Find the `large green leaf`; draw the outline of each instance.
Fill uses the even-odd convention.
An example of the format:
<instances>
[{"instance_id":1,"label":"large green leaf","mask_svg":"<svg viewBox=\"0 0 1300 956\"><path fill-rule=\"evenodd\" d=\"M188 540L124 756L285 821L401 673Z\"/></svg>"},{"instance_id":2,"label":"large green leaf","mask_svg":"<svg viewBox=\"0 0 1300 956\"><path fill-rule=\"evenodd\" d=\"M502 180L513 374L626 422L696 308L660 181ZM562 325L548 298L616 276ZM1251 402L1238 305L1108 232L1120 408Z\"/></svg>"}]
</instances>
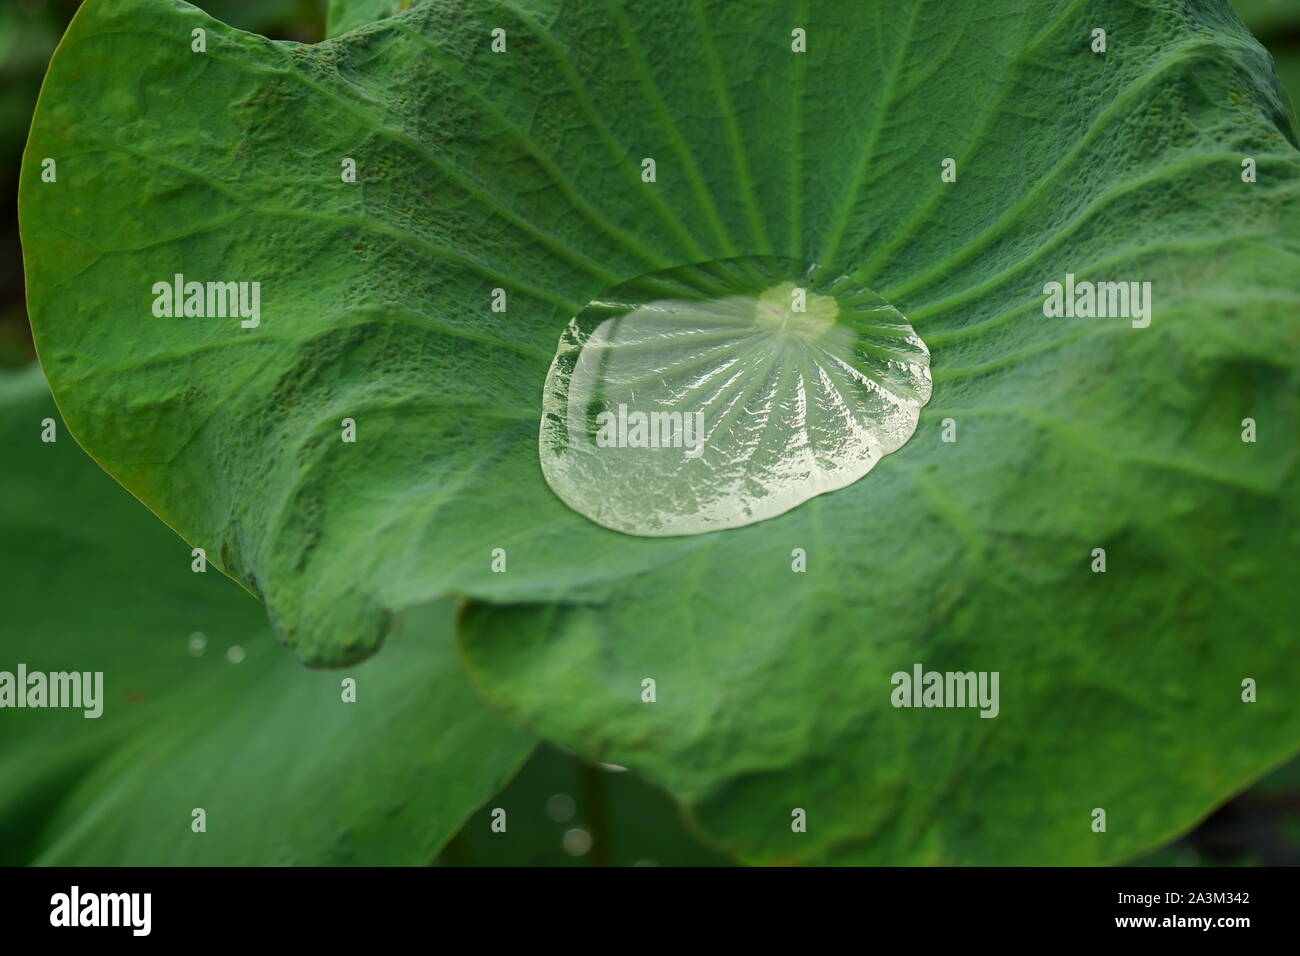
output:
<instances>
[{"instance_id":1,"label":"large green leaf","mask_svg":"<svg viewBox=\"0 0 1300 956\"><path fill-rule=\"evenodd\" d=\"M309 49L238 34L170 0L89 0L57 53L36 115L20 200L37 345L72 429L109 471L265 599L281 635L312 663L352 661L377 646L391 613L450 592L514 606L475 605L465 619L465 652L483 687L517 718L583 753L640 769L691 804L700 823L747 860L1108 861L1169 838L1300 744L1292 575L1297 542L1298 162L1295 136L1267 56L1220 0L759 3L520 0L473 5L431 0ZM602 529L565 508L545 486L535 458L542 382L565 323L604 289L641 274L696 261L777 254L855 276L903 311L930 348L935 390L914 438L855 484L746 529L683 538L635 539ZM927 669L1000 672L1001 714L891 708L890 675L921 661ZM262 324L152 316L150 287L180 271L192 279L263 282ZM1043 284L1066 277L1153 282L1154 320L1047 318ZM57 185L38 181L44 156L62 157ZM1240 702L1242 678L1260 680L1259 703ZM190 30L208 29L208 53L190 53ZM808 810L808 832L791 833L791 809ZM658 680L658 702L641 703L642 678ZM1258 443L1239 440L1244 417L1258 421ZM356 419L357 443L339 441L342 418ZM342 158L357 160L357 184L339 179ZM808 53L791 52L792 29L807 29ZM491 311L493 288L508 290L509 312ZM1242 157L1258 161L1258 182L1242 182ZM1096 547L1109 552L1105 575L1088 567ZM1090 50L1094 28L1108 31L1105 56ZM1109 812L1107 833L1090 830L1095 807ZM657 182L641 182L644 157L657 159ZM794 548L807 551L807 573L791 572ZM507 51L492 53L492 30L506 30ZM493 573L493 548L508 554L508 571ZM941 180L943 159L956 160L957 182Z\"/></svg>"},{"instance_id":2,"label":"large green leaf","mask_svg":"<svg viewBox=\"0 0 1300 956\"><path fill-rule=\"evenodd\" d=\"M342 672L309 672L273 640L257 602L216 572L194 573L188 549L138 503L109 481L63 432L54 443L41 442L43 419L59 419L40 373L34 370L0 376L0 440L8 456L0 480L0 584L6 619L0 670L103 672L102 716L86 719L82 709L6 709L0 712L0 844L4 863L98 864L427 864L477 806L507 781L531 749L530 739L505 725L471 690L456 659L445 603L414 614L382 657ZM191 831L193 809L206 810L206 833ZM343 678L356 681L355 702L343 702Z\"/></svg>"}]
</instances>

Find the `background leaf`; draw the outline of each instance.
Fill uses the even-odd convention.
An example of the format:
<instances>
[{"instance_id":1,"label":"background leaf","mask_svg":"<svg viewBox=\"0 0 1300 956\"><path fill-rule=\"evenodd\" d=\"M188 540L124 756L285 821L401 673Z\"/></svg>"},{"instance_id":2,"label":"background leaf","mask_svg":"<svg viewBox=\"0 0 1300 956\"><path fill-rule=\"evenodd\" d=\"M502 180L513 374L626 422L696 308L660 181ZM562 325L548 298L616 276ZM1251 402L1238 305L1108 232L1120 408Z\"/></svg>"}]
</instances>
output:
<instances>
[{"instance_id":1,"label":"background leaf","mask_svg":"<svg viewBox=\"0 0 1300 956\"><path fill-rule=\"evenodd\" d=\"M93 465L61 428L57 443L40 442L42 419L59 417L36 368L0 376L0 442L8 455L0 480L0 571L7 626L0 671L103 671L105 699L102 717L87 720L81 710L5 709L0 721L0 849L7 864L109 865L415 864L428 863L474 809L507 781L531 751L532 739L506 726L471 690L456 660L445 603L412 614L382 657L343 672L309 672L273 640L259 604L216 571L192 573L188 548ZM356 703L340 702L343 676L357 680ZM206 809L207 832L191 833L191 810ZM206 636L206 649L194 657L188 644L195 631ZM238 664L226 658L231 646L247 654Z\"/></svg>"},{"instance_id":2,"label":"background leaf","mask_svg":"<svg viewBox=\"0 0 1300 956\"><path fill-rule=\"evenodd\" d=\"M438 863L451 866L554 866L591 865L614 866L726 866L732 861L704 845L684 826L678 807L661 791L648 785L629 772L585 762L552 746L541 745L513 781L481 808L439 856ZM494 810L505 810L506 831L496 833L492 828Z\"/></svg>"}]
</instances>

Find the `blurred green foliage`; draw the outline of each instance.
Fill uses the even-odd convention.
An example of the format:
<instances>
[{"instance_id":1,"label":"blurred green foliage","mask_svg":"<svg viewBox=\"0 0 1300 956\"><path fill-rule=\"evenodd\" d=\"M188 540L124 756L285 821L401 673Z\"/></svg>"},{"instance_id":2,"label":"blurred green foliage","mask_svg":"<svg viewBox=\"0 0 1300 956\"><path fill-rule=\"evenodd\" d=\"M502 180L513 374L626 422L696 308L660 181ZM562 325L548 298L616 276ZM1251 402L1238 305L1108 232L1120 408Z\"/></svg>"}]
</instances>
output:
<instances>
[{"instance_id":1,"label":"blurred green foliage","mask_svg":"<svg viewBox=\"0 0 1300 956\"><path fill-rule=\"evenodd\" d=\"M1242 19L1261 40L1293 30L1300 21L1300 4L1293 0L1231 0L1233 7Z\"/></svg>"},{"instance_id":2,"label":"blurred green foliage","mask_svg":"<svg viewBox=\"0 0 1300 956\"><path fill-rule=\"evenodd\" d=\"M704 846L686 825L671 797L628 772L605 765L593 765L544 743L509 786L476 813L438 857L437 864L455 866L557 866L580 865L642 866L730 866L731 859ZM493 831L494 811L504 811L505 832Z\"/></svg>"},{"instance_id":3,"label":"blurred green foliage","mask_svg":"<svg viewBox=\"0 0 1300 956\"><path fill-rule=\"evenodd\" d=\"M1242 19L1273 56L1282 85L1290 95L1294 110L1300 102L1300 0L1232 0L1232 4Z\"/></svg>"}]
</instances>

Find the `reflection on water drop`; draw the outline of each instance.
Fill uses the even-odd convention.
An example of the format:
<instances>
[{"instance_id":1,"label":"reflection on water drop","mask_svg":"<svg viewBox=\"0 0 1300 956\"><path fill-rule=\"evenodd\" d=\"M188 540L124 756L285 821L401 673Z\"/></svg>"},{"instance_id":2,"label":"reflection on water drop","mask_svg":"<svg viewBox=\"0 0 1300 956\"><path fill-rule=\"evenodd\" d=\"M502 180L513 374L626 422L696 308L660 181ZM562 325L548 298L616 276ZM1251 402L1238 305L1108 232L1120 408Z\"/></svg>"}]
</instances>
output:
<instances>
[{"instance_id":1,"label":"reflection on water drop","mask_svg":"<svg viewBox=\"0 0 1300 956\"><path fill-rule=\"evenodd\" d=\"M649 274L611 289L578 313L562 336L545 384L539 446L542 470L552 490L572 508L601 525L630 534L650 536L686 535L737 527L777 516L814 496L850 485L910 438L932 390L928 350L904 317L878 295L850 277L821 275L817 267L782 259L764 257L726 260Z\"/></svg>"}]
</instances>

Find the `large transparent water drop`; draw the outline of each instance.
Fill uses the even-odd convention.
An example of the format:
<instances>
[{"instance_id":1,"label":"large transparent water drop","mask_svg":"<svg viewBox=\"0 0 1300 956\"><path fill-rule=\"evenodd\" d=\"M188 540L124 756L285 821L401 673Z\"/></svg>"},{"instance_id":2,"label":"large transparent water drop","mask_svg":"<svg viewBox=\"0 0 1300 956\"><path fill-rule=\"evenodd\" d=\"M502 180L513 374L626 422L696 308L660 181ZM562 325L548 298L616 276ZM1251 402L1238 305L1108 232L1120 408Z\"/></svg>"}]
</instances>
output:
<instances>
[{"instance_id":1,"label":"large transparent water drop","mask_svg":"<svg viewBox=\"0 0 1300 956\"><path fill-rule=\"evenodd\" d=\"M725 260L649 274L610 289L573 318L563 334L545 384L539 444L541 467L550 486L570 507L603 526L636 536L688 535L742 526L779 515L815 496L853 484L911 437L932 390L928 350L902 314L860 282L791 260L765 257Z\"/></svg>"}]
</instances>

